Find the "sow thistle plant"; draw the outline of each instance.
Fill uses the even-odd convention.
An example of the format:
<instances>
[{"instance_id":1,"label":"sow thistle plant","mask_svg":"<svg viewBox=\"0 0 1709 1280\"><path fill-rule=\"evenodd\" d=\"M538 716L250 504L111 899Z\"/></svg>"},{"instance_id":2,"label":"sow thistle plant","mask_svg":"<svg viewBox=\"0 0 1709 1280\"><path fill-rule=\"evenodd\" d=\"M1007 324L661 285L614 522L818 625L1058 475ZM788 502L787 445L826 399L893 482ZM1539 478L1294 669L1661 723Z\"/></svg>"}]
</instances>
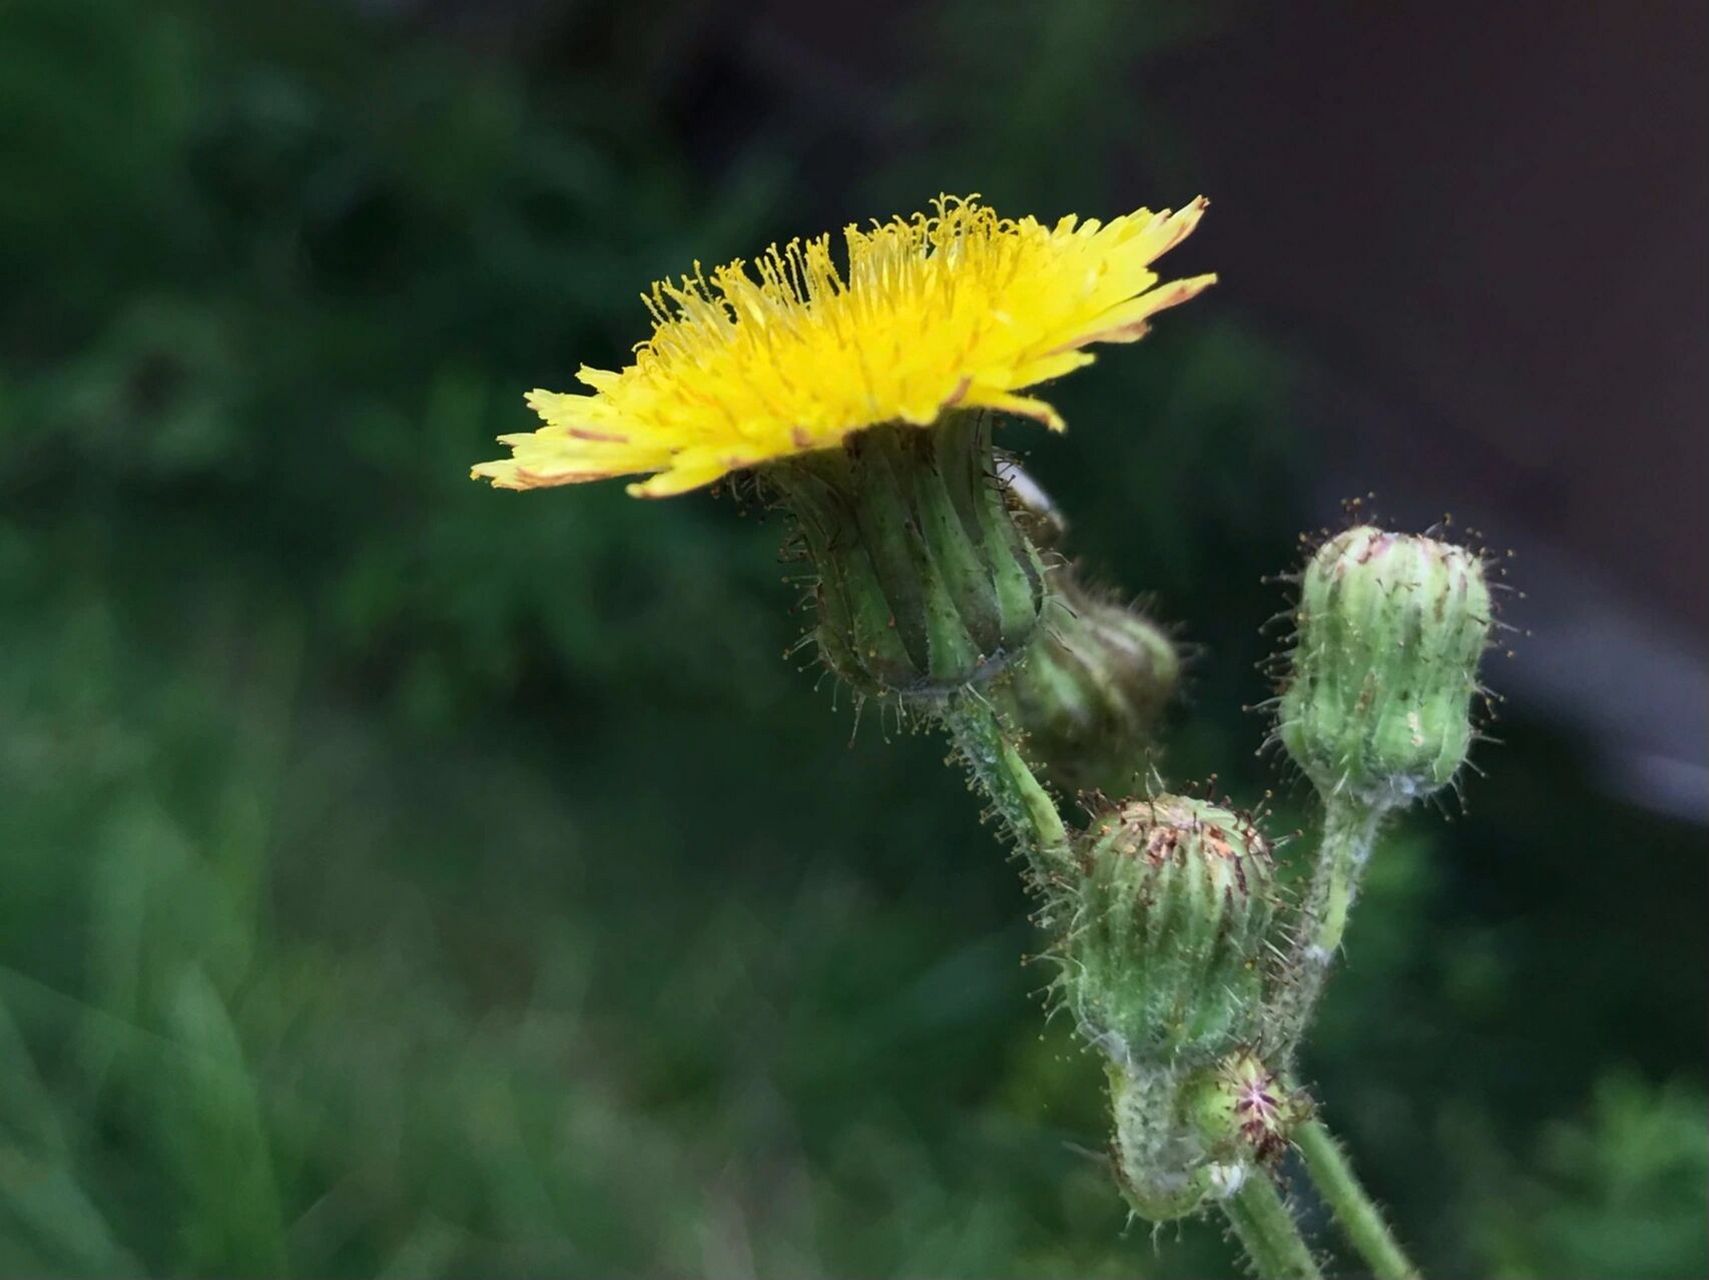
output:
<instances>
[{"instance_id":1,"label":"sow thistle plant","mask_svg":"<svg viewBox=\"0 0 1709 1280\"><path fill-rule=\"evenodd\" d=\"M789 516L797 546L812 563L813 640L825 665L862 698L883 699L917 722L938 723L1020 854L1054 969L1051 997L1107 1067L1113 1179L1136 1216L1157 1223L1220 1210L1261 1276L1319 1275L1278 1175L1291 1148L1373 1273L1385 1279L1416 1274L1294 1076L1297 1051L1342 940L1364 865L1386 817L1453 782L1474 736L1470 717L1492 616L1481 556L1452 544L1360 525L1328 540L1299 574L1293 645L1282 669L1274 735L1316 791L1322 813L1302 891L1284 894L1261 818L1165 788L1155 768L1154 737L1181 668L1177 648L1158 624L1086 583L1060 548L1066 522L1033 482L994 446L994 421L1015 415L1061 431L1063 420L1035 389L1092 362L1091 346L1139 340L1159 313L1199 295L1214 275L1162 282L1153 264L1194 230L1207 203L1099 220L1004 219L978 201L940 198L931 212L844 230L841 255L826 235L652 287L653 332L623 370L581 369L582 393L530 392L539 428L503 438L511 456L472 469L498 487L523 490L631 475L634 496L676 496L740 473Z\"/></svg>"}]
</instances>

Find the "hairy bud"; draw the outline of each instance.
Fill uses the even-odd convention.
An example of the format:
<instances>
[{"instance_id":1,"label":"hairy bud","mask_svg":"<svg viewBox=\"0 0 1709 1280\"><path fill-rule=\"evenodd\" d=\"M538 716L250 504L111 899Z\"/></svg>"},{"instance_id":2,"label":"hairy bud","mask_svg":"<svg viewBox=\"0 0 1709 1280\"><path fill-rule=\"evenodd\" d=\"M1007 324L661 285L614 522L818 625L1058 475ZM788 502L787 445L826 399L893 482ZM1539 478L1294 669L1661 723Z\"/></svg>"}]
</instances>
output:
<instances>
[{"instance_id":1,"label":"hairy bud","mask_svg":"<svg viewBox=\"0 0 1709 1280\"><path fill-rule=\"evenodd\" d=\"M1112 1123L1111 1160L1117 1183L1133 1211L1147 1221L1162 1222L1184 1217L1197 1210L1215 1188L1215 1173L1204 1156L1204 1146L1193 1129L1181 1120L1179 1076L1168 1068L1131 1070L1111 1064L1107 1070Z\"/></svg>"},{"instance_id":2,"label":"hairy bud","mask_svg":"<svg viewBox=\"0 0 1709 1280\"><path fill-rule=\"evenodd\" d=\"M1048 571L1050 594L1041 618L1041 626L1026 656L993 691L993 700L1023 733L1028 754L1057 786L1070 793L1095 789L1125 795L1142 774L1164 712L1179 683L1181 663L1171 638L1143 614L1099 597L1082 585L1068 565Z\"/></svg>"},{"instance_id":3,"label":"hairy bud","mask_svg":"<svg viewBox=\"0 0 1709 1280\"><path fill-rule=\"evenodd\" d=\"M765 468L764 475L797 520L802 539L818 573L816 640L829 667L861 692L935 699L998 673L1031 642L1044 600L1043 570L1034 548L1015 525L996 480L988 417L980 413L951 414L933 428L879 427L851 435L837 448L805 453Z\"/></svg>"},{"instance_id":4,"label":"hairy bud","mask_svg":"<svg viewBox=\"0 0 1709 1280\"><path fill-rule=\"evenodd\" d=\"M1227 1164L1251 1160L1263 1163L1273 1162L1286 1150L1291 1133L1310 1113L1310 1104L1303 1095L1291 1089L1253 1052L1242 1049L1210 1068L1201 1070L1183 1088L1183 1108L1206 1147L1210 1158Z\"/></svg>"},{"instance_id":5,"label":"hairy bud","mask_svg":"<svg viewBox=\"0 0 1709 1280\"><path fill-rule=\"evenodd\" d=\"M1076 852L1081 866L1063 953L1063 994L1085 1034L1115 1061L1184 1067L1213 1062L1256 1038L1261 1024L1262 960L1272 919L1272 861L1267 844L1249 819L1204 801L1175 796L1133 801L1093 824Z\"/></svg>"},{"instance_id":6,"label":"hairy bud","mask_svg":"<svg viewBox=\"0 0 1709 1280\"><path fill-rule=\"evenodd\" d=\"M1344 532L1321 547L1307 565L1301 583L1292 666L1280 704L1279 735L1287 750L1321 792L1346 790L1383 808L1431 793L1450 781L1465 759L1473 735L1469 707L1477 685L1477 666L1491 627L1491 603L1481 561L1475 553L1448 543L1361 526Z\"/></svg>"},{"instance_id":7,"label":"hairy bud","mask_svg":"<svg viewBox=\"0 0 1709 1280\"><path fill-rule=\"evenodd\" d=\"M1286 1085L1253 1051L1242 1048L1212 1064L1185 1071L1160 1066L1108 1067L1110 1101L1114 1130L1111 1152L1118 1183L1135 1213L1153 1222L1167 1221L1192 1213L1207 1201L1233 1195L1255 1171L1282 1158L1296 1128L1311 1115L1309 1098Z\"/></svg>"}]
</instances>

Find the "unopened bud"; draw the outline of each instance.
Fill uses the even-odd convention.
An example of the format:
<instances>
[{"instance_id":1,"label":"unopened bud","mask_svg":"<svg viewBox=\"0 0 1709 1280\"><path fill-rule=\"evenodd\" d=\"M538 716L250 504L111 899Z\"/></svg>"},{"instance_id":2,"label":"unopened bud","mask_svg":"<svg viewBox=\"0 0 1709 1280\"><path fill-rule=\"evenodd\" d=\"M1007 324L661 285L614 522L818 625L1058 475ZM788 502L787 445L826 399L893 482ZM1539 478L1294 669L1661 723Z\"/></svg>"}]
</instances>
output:
<instances>
[{"instance_id":1,"label":"unopened bud","mask_svg":"<svg viewBox=\"0 0 1709 1280\"><path fill-rule=\"evenodd\" d=\"M1123 1196L1137 1215L1150 1222L1166 1222L1192 1214L1215 1189L1215 1172L1204 1157L1204 1146L1180 1113L1181 1094L1178 1074L1167 1068L1131 1070L1111 1064L1107 1070L1113 1131L1111 1146L1112 1167Z\"/></svg>"},{"instance_id":2,"label":"unopened bud","mask_svg":"<svg viewBox=\"0 0 1709 1280\"><path fill-rule=\"evenodd\" d=\"M950 414L932 428L880 427L850 435L841 447L800 454L766 468L763 474L796 518L803 542L818 574L816 640L828 665L860 692L934 699L990 678L1023 652L1033 636L1044 597L1043 569L1029 541L1015 526L996 480L989 421L983 414Z\"/></svg>"},{"instance_id":3,"label":"unopened bud","mask_svg":"<svg viewBox=\"0 0 1709 1280\"><path fill-rule=\"evenodd\" d=\"M992 691L993 700L1022 733L1026 752L1055 784L1068 793L1099 789L1119 796L1135 790L1166 709L1178 685L1181 665L1175 645L1167 634L1143 614L1096 595L1080 583L1069 565L1048 571L1049 595L1039 629L1027 654Z\"/></svg>"},{"instance_id":4,"label":"unopened bud","mask_svg":"<svg viewBox=\"0 0 1709 1280\"><path fill-rule=\"evenodd\" d=\"M1205 1144L1210 1158L1223 1164L1254 1160L1264 1164L1278 1159L1286 1149L1292 1132L1310 1113L1310 1104L1303 1095L1291 1089L1251 1050L1243 1050L1200 1072L1184 1086L1183 1108Z\"/></svg>"},{"instance_id":5,"label":"unopened bud","mask_svg":"<svg viewBox=\"0 0 1709 1280\"><path fill-rule=\"evenodd\" d=\"M1273 915L1271 854L1251 820L1205 801L1176 796L1134 801L1092 824L1077 851L1081 867L1064 948L1063 993L1084 1034L1116 1061L1185 1067L1210 1063L1255 1040L1261 1025L1265 951Z\"/></svg>"},{"instance_id":6,"label":"unopened bud","mask_svg":"<svg viewBox=\"0 0 1709 1280\"><path fill-rule=\"evenodd\" d=\"M1320 548L1307 565L1301 583L1291 672L1280 704L1279 735L1287 750L1321 792L1349 789L1358 797L1384 807L1429 794L1448 783L1465 759L1473 734L1469 709L1477 684L1477 666L1491 627L1491 602L1480 557L1469 550L1439 541L1361 526L1344 532Z\"/></svg>"}]
</instances>

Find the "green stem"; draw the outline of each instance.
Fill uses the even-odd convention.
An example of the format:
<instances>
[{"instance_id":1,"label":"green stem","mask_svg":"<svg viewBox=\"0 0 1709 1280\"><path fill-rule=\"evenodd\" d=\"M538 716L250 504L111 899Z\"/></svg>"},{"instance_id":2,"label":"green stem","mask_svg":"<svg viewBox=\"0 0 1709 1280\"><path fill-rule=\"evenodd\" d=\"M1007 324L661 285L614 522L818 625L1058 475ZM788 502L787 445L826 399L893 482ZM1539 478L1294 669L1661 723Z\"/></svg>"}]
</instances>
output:
<instances>
[{"instance_id":1,"label":"green stem","mask_svg":"<svg viewBox=\"0 0 1709 1280\"><path fill-rule=\"evenodd\" d=\"M1320 1280L1321 1273L1292 1216L1273 1183L1262 1172L1253 1172L1237 1191L1220 1203L1237 1237L1247 1253L1260 1280Z\"/></svg>"},{"instance_id":2,"label":"green stem","mask_svg":"<svg viewBox=\"0 0 1709 1280\"><path fill-rule=\"evenodd\" d=\"M1300 1150L1306 1170L1355 1250L1370 1267L1375 1280L1420 1280L1420 1274L1395 1239L1378 1208L1359 1181L1344 1150L1321 1121L1311 1120L1302 1125L1294 1136Z\"/></svg>"},{"instance_id":3,"label":"green stem","mask_svg":"<svg viewBox=\"0 0 1709 1280\"><path fill-rule=\"evenodd\" d=\"M1322 838L1313 873L1301 910L1301 917L1289 963L1289 979L1278 998L1275 1037L1285 1053L1291 1054L1308 1025L1345 932L1348 916L1384 810L1380 807L1343 793L1326 796Z\"/></svg>"},{"instance_id":4,"label":"green stem","mask_svg":"<svg viewBox=\"0 0 1709 1280\"><path fill-rule=\"evenodd\" d=\"M1042 877L1069 864L1071 839L1055 803L1016 749L994 708L982 694L971 688L956 693L947 700L940 715L975 780L1027 858L1035 874Z\"/></svg>"}]
</instances>

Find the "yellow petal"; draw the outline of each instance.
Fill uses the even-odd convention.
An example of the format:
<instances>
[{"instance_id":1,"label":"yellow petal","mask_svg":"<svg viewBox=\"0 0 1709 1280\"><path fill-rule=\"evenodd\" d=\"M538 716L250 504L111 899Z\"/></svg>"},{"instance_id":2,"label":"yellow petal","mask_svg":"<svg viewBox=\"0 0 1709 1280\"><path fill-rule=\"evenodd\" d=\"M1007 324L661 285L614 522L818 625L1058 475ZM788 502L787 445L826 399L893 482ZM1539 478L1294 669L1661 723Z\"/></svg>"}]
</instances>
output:
<instances>
[{"instance_id":1,"label":"yellow petal","mask_svg":"<svg viewBox=\"0 0 1709 1280\"><path fill-rule=\"evenodd\" d=\"M928 213L843 229L844 261L836 262L829 235L770 248L753 263L739 261L655 285L646 297L654 332L622 370L579 369L584 394L533 390L527 399L544 424L534 432L502 437L514 456L475 468L475 474L503 487L535 487L623 474L653 474L630 491L659 497L707 484L732 470L836 444L868 426L899 422L927 429L952 407L965 404L1026 416L1059 431L1063 420L1048 403L1019 393L1090 363L1089 344L1134 341L1159 311L1189 299L1215 279L1209 275L1160 285L1152 264L1194 229L1207 206L1202 198L1175 212L1142 210L1105 220L1067 216L1047 225L1034 218L1004 219L976 200L945 197Z\"/></svg>"}]
</instances>

